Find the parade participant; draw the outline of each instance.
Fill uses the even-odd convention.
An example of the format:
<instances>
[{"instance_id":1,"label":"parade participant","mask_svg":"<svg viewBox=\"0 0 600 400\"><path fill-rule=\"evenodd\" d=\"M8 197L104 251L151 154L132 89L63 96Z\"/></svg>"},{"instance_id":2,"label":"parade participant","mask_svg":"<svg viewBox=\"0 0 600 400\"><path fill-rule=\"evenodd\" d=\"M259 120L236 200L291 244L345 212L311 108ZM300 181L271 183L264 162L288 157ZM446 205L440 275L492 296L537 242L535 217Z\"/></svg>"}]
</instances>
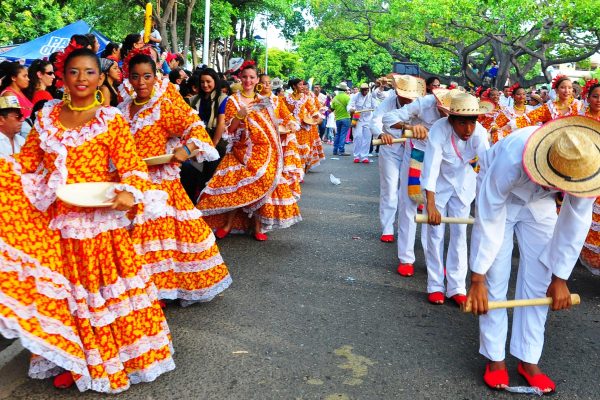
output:
<instances>
[{"instance_id":1,"label":"parade participant","mask_svg":"<svg viewBox=\"0 0 600 400\"><path fill-rule=\"evenodd\" d=\"M17 98L14 96L2 96L0 99L0 156L7 156L17 154L20 150L25 141L25 140L22 136L18 134L21 130L23 120L23 116L21 112L21 108Z\"/></svg>"},{"instance_id":2,"label":"parade participant","mask_svg":"<svg viewBox=\"0 0 600 400\"><path fill-rule=\"evenodd\" d=\"M293 91L291 94L285 94L284 101L290 111L294 116L295 120L300 123L300 128L296 133L299 153L302 161L303 167L306 171L307 166L311 163L311 148L313 136L311 132L312 126L303 122L304 119L312 117L319 110L314 108L314 105L307 93L307 86L304 81L298 78L294 78L289 81L289 85Z\"/></svg>"},{"instance_id":3,"label":"parade participant","mask_svg":"<svg viewBox=\"0 0 600 400\"><path fill-rule=\"evenodd\" d=\"M103 103L104 106L111 106L116 107L119 103L118 85L122 79L122 74L117 62L113 60L105 58L100 58L101 70L104 76L104 79L100 88L104 102Z\"/></svg>"},{"instance_id":4,"label":"parade participant","mask_svg":"<svg viewBox=\"0 0 600 400\"><path fill-rule=\"evenodd\" d=\"M24 92L29 87L29 80L27 68L16 62L3 61L5 62L0 63L0 96L16 96L21 106L21 112L25 118L29 118L31 114L33 106L32 102L27 97Z\"/></svg>"},{"instance_id":5,"label":"parade participant","mask_svg":"<svg viewBox=\"0 0 600 400\"><path fill-rule=\"evenodd\" d=\"M416 231L416 224L414 220L418 207L424 202L421 192L420 182L422 165L427 144L428 131L436 121L447 115L445 110L439 106L445 101L447 105L451 97L461 92L456 89L449 91L445 89L436 89L433 94L418 98L413 102L398 110L388 113L384 118L384 126L391 132L395 132L397 136L401 136L402 129L411 129L415 137L406 142L404 152L399 171L398 210L398 253L399 263L396 271L402 276L409 277L414 275L414 268L413 264L415 260L414 246ZM427 225L422 225L421 230L421 242L425 252L427 248ZM402 87L402 81L397 79L396 87Z\"/></svg>"},{"instance_id":6,"label":"parade participant","mask_svg":"<svg viewBox=\"0 0 600 400\"><path fill-rule=\"evenodd\" d=\"M507 123L521 116L527 116L525 115L533 109L526 104L527 95L524 88L522 88L518 83L508 88L512 94L513 101L511 106L503 108L492 124L490 130L492 144L496 143L497 141L510 134L511 130Z\"/></svg>"},{"instance_id":7,"label":"parade participant","mask_svg":"<svg viewBox=\"0 0 600 400\"><path fill-rule=\"evenodd\" d=\"M426 93L429 94L433 94L433 91L440 88L441 84L439 78L435 76L431 76L425 81L426 87Z\"/></svg>"},{"instance_id":8,"label":"parade participant","mask_svg":"<svg viewBox=\"0 0 600 400\"><path fill-rule=\"evenodd\" d=\"M325 156L321 139L319 132L319 127L323 121L324 115L322 112L324 108L323 104L319 101L314 93L310 91L308 85L303 86L303 93L308 97L307 104L309 106L310 112L309 116L311 116L314 123L310 125L309 136L309 146L310 146L308 158L306 164L305 171L307 172L312 168L317 167L322 159L325 159Z\"/></svg>"},{"instance_id":9,"label":"parade participant","mask_svg":"<svg viewBox=\"0 0 600 400\"><path fill-rule=\"evenodd\" d=\"M512 255L515 235L519 246L519 262L515 295L516 299L552 297L551 310L565 309L571 305L570 294L566 283L576 262L592 218L593 197L600 195L600 123L585 117L575 116L551 121L543 126L520 129L498 143L480 159L481 167L478 179L477 209L471 244L471 283L468 298L473 314L479 315L480 339L479 352L489 360L485 370L484 381L492 389L503 389L510 385L505 362L505 349L508 327L507 309L488 310L488 301L506 300L511 268ZM519 360L518 371L530 385L546 393L555 391L555 383L539 369L538 364L543 348L547 306L531 306L514 308L510 352ZM555 211L554 195L559 191L567 192L558 217Z\"/></svg>"},{"instance_id":10,"label":"parade participant","mask_svg":"<svg viewBox=\"0 0 600 400\"><path fill-rule=\"evenodd\" d=\"M301 193L301 188L300 184L303 180L305 171L298 151L298 145L295 133L300 127L299 123L295 119L281 98L272 93L272 87L269 75L262 74L259 79L259 84L263 86L260 95L271 99L273 106L275 116L278 121L278 129L284 161L282 176L287 182L291 189L295 199L299 200Z\"/></svg>"},{"instance_id":11,"label":"parade participant","mask_svg":"<svg viewBox=\"0 0 600 400\"><path fill-rule=\"evenodd\" d=\"M494 122L502 110L502 108L499 103L500 93L498 89L494 88L490 88L482 94L481 98L490 102L493 106L492 110L487 113L483 115L479 116L478 121L486 130L486 131L490 131Z\"/></svg>"},{"instance_id":12,"label":"parade participant","mask_svg":"<svg viewBox=\"0 0 600 400\"><path fill-rule=\"evenodd\" d=\"M400 183L400 168L405 147L403 143L392 144L392 140L395 138L394 133L401 135L402 131L393 129L390 133L382 131L382 117L392 111L399 109L425 93L424 82L420 79L407 75L402 75L393 80L396 91L394 96L389 96L378 105L373 114L370 124L371 131L386 144L380 147L379 158L380 188L379 215L382 228L382 234L380 238L381 242L394 242L394 224L398 203L398 190Z\"/></svg>"},{"instance_id":13,"label":"parade participant","mask_svg":"<svg viewBox=\"0 0 600 400\"><path fill-rule=\"evenodd\" d=\"M424 156L421 187L424 192L429 225L427 235L426 261L428 274L428 301L433 304L444 304L444 295L453 300L459 305L466 301L465 281L468 268L466 224L450 224L450 237L446 261L444 265L443 255L444 225L440 225L442 216L465 218L469 216L471 204L475 197L476 174L470 163L476 156L480 157L489 147L486 130L477 122L477 117L491 111L492 105L488 102L480 102L472 95L462 93L451 97L448 112L449 116L441 119L431 126ZM443 283L446 274L447 288Z\"/></svg>"},{"instance_id":14,"label":"parade participant","mask_svg":"<svg viewBox=\"0 0 600 400\"><path fill-rule=\"evenodd\" d=\"M566 75L557 75L552 82L552 88L556 91L557 97L555 100L546 102L540 107L528 113L509 122L509 125L511 130L544 123L562 117L572 115L578 115L583 106L583 102L573 98L573 92L572 81Z\"/></svg>"},{"instance_id":15,"label":"parade participant","mask_svg":"<svg viewBox=\"0 0 600 400\"><path fill-rule=\"evenodd\" d=\"M543 102L542 98L537 94L536 93L532 93L528 95L528 105L532 108L530 109L534 110L542 106Z\"/></svg>"},{"instance_id":16,"label":"parade participant","mask_svg":"<svg viewBox=\"0 0 600 400\"><path fill-rule=\"evenodd\" d=\"M49 61L43 60L34 60L28 70L29 84L28 88L25 91L26 96L31 100L32 105L35 105L38 101L49 100L53 100L53 95L46 89L53 85L54 77L54 70L52 65Z\"/></svg>"},{"instance_id":17,"label":"parade participant","mask_svg":"<svg viewBox=\"0 0 600 400\"><path fill-rule=\"evenodd\" d=\"M174 153L173 162L149 167L149 176L152 182L169 196L167 203L159 218L149 219L140 212L135 216L131 233L136 251L144 260L144 266L157 288L159 299L180 299L183 306L194 302L210 301L230 285L231 279L215 242L215 238L211 230L202 219L200 211L195 208L179 181L180 170L178 164L187 160L193 151L198 150L197 161L218 159L218 154L196 113L186 104L174 86L167 81L158 81L156 77L156 65L149 55L133 51L125 61L128 66L129 80L135 91L135 97L127 99L118 106L130 126L138 154L144 158Z\"/></svg>"},{"instance_id":18,"label":"parade participant","mask_svg":"<svg viewBox=\"0 0 600 400\"><path fill-rule=\"evenodd\" d=\"M55 376L54 386L62 388L76 384L81 392L89 389L106 393L117 393L125 390L133 383L147 382L174 368L169 331L156 297L156 290L143 269L126 228L130 223L126 211L136 205L142 205L150 218L165 205L166 193L156 190L147 179L147 168L138 156L126 122L116 108L101 106L95 97L100 81L99 60L91 50L74 47L72 43L59 58L57 64L65 85L71 94L69 101L51 101L43 108L20 154L15 157L14 172L20 176L23 191L16 190L13 177L4 169L2 180L11 188L2 202L9 200L8 206L21 205L15 213L6 211L7 204L1 204L3 215L9 214L12 230L2 228L3 257L14 257L12 264L1 263L3 290L12 300L2 297L2 333L10 337L20 337L23 345L37 355L30 361L30 377L41 379ZM72 182L116 182L106 197L113 203L107 208L78 208L57 199L57 188ZM16 267L17 277L10 274Z\"/></svg>"},{"instance_id":19,"label":"parade participant","mask_svg":"<svg viewBox=\"0 0 600 400\"><path fill-rule=\"evenodd\" d=\"M595 274L600 274L600 197L598 197L595 202L593 209L593 221L580 256L581 263ZM588 106L581 111L581 114L594 119L600 122L600 85L595 78L586 82L582 94L583 98L587 99Z\"/></svg>"},{"instance_id":20,"label":"parade participant","mask_svg":"<svg viewBox=\"0 0 600 400\"><path fill-rule=\"evenodd\" d=\"M372 111L362 111L360 115L358 122L353 128L354 146L353 151L354 159L354 163L370 163L368 156L372 138L372 134L370 128L370 121L372 117ZM347 107L349 113L353 115L356 111L367 110L374 110L377 105L375 97L370 93L368 84L364 83L360 85L360 91L352 97L350 102Z\"/></svg>"},{"instance_id":21,"label":"parade participant","mask_svg":"<svg viewBox=\"0 0 600 400\"><path fill-rule=\"evenodd\" d=\"M221 239L225 237L232 231L237 232L254 231L254 238L259 241L268 240L265 231L277 228L286 228L301 220L299 208L288 184L282 179L283 157L272 104L270 99L260 99L255 90L259 79L254 63L247 63L241 69L242 90L229 98L226 107L225 123L227 128L228 151L214 175L201 194L200 200L197 206L202 212L208 224L216 230L215 235Z\"/></svg>"},{"instance_id":22,"label":"parade participant","mask_svg":"<svg viewBox=\"0 0 600 400\"><path fill-rule=\"evenodd\" d=\"M346 137L349 132L351 126L350 115L348 112L347 107L350 102L350 97L347 92L349 89L348 85L344 82L342 82L335 88L339 90L336 95L332 100L330 104L330 109L334 112L336 123L336 131L333 146L333 155L348 156L351 154L345 152Z\"/></svg>"},{"instance_id":23,"label":"parade participant","mask_svg":"<svg viewBox=\"0 0 600 400\"><path fill-rule=\"evenodd\" d=\"M518 83L516 86L515 85L511 86L504 86L499 98L499 103L501 107L506 108L512 107L514 103L514 91L515 87L519 87Z\"/></svg>"}]
</instances>

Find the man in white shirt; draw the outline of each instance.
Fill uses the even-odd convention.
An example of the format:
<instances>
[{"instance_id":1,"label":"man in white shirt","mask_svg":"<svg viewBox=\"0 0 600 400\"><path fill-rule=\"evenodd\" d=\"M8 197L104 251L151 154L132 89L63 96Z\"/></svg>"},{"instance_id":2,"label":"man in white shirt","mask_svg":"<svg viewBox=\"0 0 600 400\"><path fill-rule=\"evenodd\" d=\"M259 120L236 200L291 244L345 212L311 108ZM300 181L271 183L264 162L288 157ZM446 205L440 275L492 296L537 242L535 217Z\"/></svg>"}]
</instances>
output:
<instances>
[{"instance_id":1,"label":"man in white shirt","mask_svg":"<svg viewBox=\"0 0 600 400\"><path fill-rule=\"evenodd\" d=\"M375 97L370 93L368 84L364 83L360 85L360 91L352 96L347 108L348 111L351 115L357 111L360 111L360 116L356 125L352 129L354 141L354 163L370 163L368 156L372 138L370 127L370 122L372 115L372 111L376 108L377 104Z\"/></svg>"},{"instance_id":2,"label":"man in white shirt","mask_svg":"<svg viewBox=\"0 0 600 400\"><path fill-rule=\"evenodd\" d=\"M20 133L23 119L23 116L17 96L5 96L0 98L0 156L10 156L18 153L26 140L19 134Z\"/></svg>"},{"instance_id":3,"label":"man in white shirt","mask_svg":"<svg viewBox=\"0 0 600 400\"><path fill-rule=\"evenodd\" d=\"M505 107L509 107L513 105L514 104L514 100L512 96L512 90L510 86L504 86L502 94L500 95L499 102L500 106Z\"/></svg>"},{"instance_id":4,"label":"man in white shirt","mask_svg":"<svg viewBox=\"0 0 600 400\"><path fill-rule=\"evenodd\" d=\"M476 183L476 174L471 164L472 159L482 156L489 147L487 131L477 122L477 117L491 111L493 105L488 102L480 102L473 96L462 92L450 98L449 116L438 120L430 129L423 162L421 181L421 188L424 192L429 225L426 255L428 278L427 290L429 302L433 304L443 304L446 296L460 305L466 301L466 292L465 281L468 268L467 255L467 233L465 224L451 224L447 258L445 264L443 258L444 225L440 225L442 216L465 218L469 216L471 204L475 197ZM443 283L446 276L447 286ZM447 269L444 275L444 264Z\"/></svg>"},{"instance_id":5,"label":"man in white shirt","mask_svg":"<svg viewBox=\"0 0 600 400\"><path fill-rule=\"evenodd\" d=\"M507 309L488 310L488 301L502 301L507 299L514 239L516 234L520 254L515 295L516 300L552 296L552 311L567 308L571 305L569 291L566 283L578 258L592 220L594 198L600 195L600 123L588 118L576 116L552 121L541 127L534 126L518 130L493 146L480 160L475 224L472 231L470 265L472 273L468 299L473 313L479 315L480 339L479 352L489 360L484 376L485 383L493 389L503 389L510 384L505 362L505 349L508 327ZM510 353L519 360L518 371L529 383L544 392L555 391L555 383L537 367L543 348L547 306L514 308ZM558 217L556 213L555 195L561 191L566 192Z\"/></svg>"}]
</instances>

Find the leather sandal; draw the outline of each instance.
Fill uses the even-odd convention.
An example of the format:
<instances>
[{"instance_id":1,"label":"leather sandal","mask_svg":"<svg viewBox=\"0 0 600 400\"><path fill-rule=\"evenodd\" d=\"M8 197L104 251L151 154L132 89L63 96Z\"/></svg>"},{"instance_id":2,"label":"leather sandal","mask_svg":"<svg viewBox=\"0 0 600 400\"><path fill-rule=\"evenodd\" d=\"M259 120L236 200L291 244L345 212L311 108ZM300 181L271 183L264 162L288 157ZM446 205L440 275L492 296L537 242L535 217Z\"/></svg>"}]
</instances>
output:
<instances>
[{"instance_id":1,"label":"leather sandal","mask_svg":"<svg viewBox=\"0 0 600 400\"><path fill-rule=\"evenodd\" d=\"M519 362L517 370L520 375L525 379L530 386L536 387L546 394L551 394L549 393L555 392L556 386L555 384L546 374L542 373L534 375L529 375L525 370L521 362Z\"/></svg>"},{"instance_id":2,"label":"leather sandal","mask_svg":"<svg viewBox=\"0 0 600 400\"><path fill-rule=\"evenodd\" d=\"M440 305L444 304L445 298L444 294L441 292L433 292L428 295L428 301L432 304L436 305Z\"/></svg>"},{"instance_id":3,"label":"leather sandal","mask_svg":"<svg viewBox=\"0 0 600 400\"><path fill-rule=\"evenodd\" d=\"M59 389L67 389L74 385L75 382L72 375L70 371L66 371L54 377L53 383L54 387L58 388Z\"/></svg>"},{"instance_id":4,"label":"leather sandal","mask_svg":"<svg viewBox=\"0 0 600 400\"><path fill-rule=\"evenodd\" d=\"M485 372L483 376L483 379L487 386L495 390L503 390L509 386L509 375L507 369L504 369L492 371L490 369L490 365L489 362L486 366Z\"/></svg>"},{"instance_id":5,"label":"leather sandal","mask_svg":"<svg viewBox=\"0 0 600 400\"><path fill-rule=\"evenodd\" d=\"M407 263L400 263L398 266L397 271L399 275L406 277L410 277L414 275L414 268L413 264Z\"/></svg>"}]
</instances>

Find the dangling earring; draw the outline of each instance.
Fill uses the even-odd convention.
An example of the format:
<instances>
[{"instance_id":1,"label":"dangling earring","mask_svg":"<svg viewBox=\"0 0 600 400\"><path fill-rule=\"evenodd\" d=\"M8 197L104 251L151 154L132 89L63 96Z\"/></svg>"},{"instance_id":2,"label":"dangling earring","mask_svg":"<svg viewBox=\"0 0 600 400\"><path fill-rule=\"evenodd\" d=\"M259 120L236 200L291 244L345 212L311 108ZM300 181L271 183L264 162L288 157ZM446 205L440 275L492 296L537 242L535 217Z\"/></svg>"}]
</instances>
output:
<instances>
[{"instance_id":1,"label":"dangling earring","mask_svg":"<svg viewBox=\"0 0 600 400\"><path fill-rule=\"evenodd\" d=\"M95 96L96 100L101 104L99 105L104 105L104 101L105 101L103 94L99 87L98 87L95 93Z\"/></svg>"},{"instance_id":2,"label":"dangling earring","mask_svg":"<svg viewBox=\"0 0 600 400\"><path fill-rule=\"evenodd\" d=\"M67 89L65 88L63 92L62 100L65 104L69 104L71 100L70 97L70 95Z\"/></svg>"},{"instance_id":3,"label":"dangling earring","mask_svg":"<svg viewBox=\"0 0 600 400\"><path fill-rule=\"evenodd\" d=\"M263 88L263 85L260 83L258 83L255 87L255 92L258 93L262 92Z\"/></svg>"}]
</instances>

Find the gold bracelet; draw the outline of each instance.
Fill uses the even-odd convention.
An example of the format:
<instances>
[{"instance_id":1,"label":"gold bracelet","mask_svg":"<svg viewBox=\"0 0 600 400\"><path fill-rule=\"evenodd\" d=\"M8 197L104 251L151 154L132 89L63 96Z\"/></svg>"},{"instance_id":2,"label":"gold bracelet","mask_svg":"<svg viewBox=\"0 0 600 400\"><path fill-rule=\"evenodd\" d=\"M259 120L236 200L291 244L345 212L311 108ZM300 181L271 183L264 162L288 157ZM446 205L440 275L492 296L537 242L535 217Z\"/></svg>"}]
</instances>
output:
<instances>
[{"instance_id":1,"label":"gold bracelet","mask_svg":"<svg viewBox=\"0 0 600 400\"><path fill-rule=\"evenodd\" d=\"M235 118L239 120L243 120L245 118L240 116L239 117L239 112L236 112L235 117Z\"/></svg>"}]
</instances>

